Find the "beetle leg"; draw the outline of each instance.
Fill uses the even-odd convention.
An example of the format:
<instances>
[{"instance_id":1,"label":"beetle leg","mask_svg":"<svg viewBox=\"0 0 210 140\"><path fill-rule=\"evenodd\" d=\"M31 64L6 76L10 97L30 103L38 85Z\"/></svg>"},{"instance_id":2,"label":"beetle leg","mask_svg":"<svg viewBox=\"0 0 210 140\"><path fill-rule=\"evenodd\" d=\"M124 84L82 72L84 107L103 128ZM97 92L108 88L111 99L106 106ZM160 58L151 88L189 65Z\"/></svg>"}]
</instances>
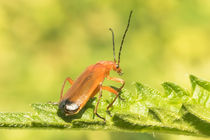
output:
<instances>
[{"instance_id":1,"label":"beetle leg","mask_svg":"<svg viewBox=\"0 0 210 140\"><path fill-rule=\"evenodd\" d=\"M108 110L113 104L119 96L120 94L119 93L124 86L125 85L125 81L119 78L111 77L108 76L107 79L121 83L122 83L122 86L117 90L117 94L113 101L108 105L107 110L108 112Z\"/></svg>"},{"instance_id":2,"label":"beetle leg","mask_svg":"<svg viewBox=\"0 0 210 140\"><path fill-rule=\"evenodd\" d=\"M106 86L102 86L102 89L105 90L106 90L116 95L117 97L118 95L119 94L117 90L116 90L111 87ZM111 116L112 116L109 110L108 111L108 107L107 106L107 111L106 112Z\"/></svg>"},{"instance_id":3,"label":"beetle leg","mask_svg":"<svg viewBox=\"0 0 210 140\"><path fill-rule=\"evenodd\" d=\"M110 92L115 94L116 95L119 93L114 89L111 87L106 86L102 86L102 88L101 86L102 90L106 90ZM92 95L91 94L91 99L93 97L100 91L100 86L98 86L94 91Z\"/></svg>"},{"instance_id":4,"label":"beetle leg","mask_svg":"<svg viewBox=\"0 0 210 140\"><path fill-rule=\"evenodd\" d=\"M104 86L101 87L103 88L101 89L106 90L116 95L118 95L119 93L117 90L112 87ZM125 99L121 98L120 94L119 96L119 97L122 101L123 100Z\"/></svg>"},{"instance_id":5,"label":"beetle leg","mask_svg":"<svg viewBox=\"0 0 210 140\"><path fill-rule=\"evenodd\" d=\"M73 80L69 77L67 77L64 82L61 90L60 97L60 102L63 96L63 91L67 80L71 85L73 84Z\"/></svg>"},{"instance_id":6,"label":"beetle leg","mask_svg":"<svg viewBox=\"0 0 210 140\"><path fill-rule=\"evenodd\" d=\"M116 95L118 95L118 91L117 91L111 87L107 86L102 86L102 89L105 90L106 90Z\"/></svg>"},{"instance_id":7,"label":"beetle leg","mask_svg":"<svg viewBox=\"0 0 210 140\"><path fill-rule=\"evenodd\" d=\"M102 84L100 84L100 87L98 100L96 106L94 110L94 114L98 115L96 116L104 120L105 122L105 118L101 117L97 112L98 107L100 100L102 96Z\"/></svg>"},{"instance_id":8,"label":"beetle leg","mask_svg":"<svg viewBox=\"0 0 210 140\"><path fill-rule=\"evenodd\" d=\"M124 87L125 83L125 81L123 79L112 77L107 76L107 80L108 78L109 80L117 82L122 84L122 86L117 90L119 91Z\"/></svg>"}]
</instances>

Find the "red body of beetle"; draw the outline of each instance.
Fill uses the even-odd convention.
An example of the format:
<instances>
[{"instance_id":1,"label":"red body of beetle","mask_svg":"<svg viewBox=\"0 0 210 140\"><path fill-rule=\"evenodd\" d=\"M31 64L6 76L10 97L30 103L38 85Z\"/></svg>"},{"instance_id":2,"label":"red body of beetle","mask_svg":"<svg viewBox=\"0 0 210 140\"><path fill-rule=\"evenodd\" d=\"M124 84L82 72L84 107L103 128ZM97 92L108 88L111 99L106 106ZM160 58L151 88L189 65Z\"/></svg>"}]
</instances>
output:
<instances>
[{"instance_id":1,"label":"red body of beetle","mask_svg":"<svg viewBox=\"0 0 210 140\"><path fill-rule=\"evenodd\" d=\"M112 32L113 41L113 45L114 61L101 61L97 63L86 68L86 70L74 81L70 78L66 78L63 85L61 92L59 105L59 109L64 110L65 114L68 115L72 115L77 113L83 108L90 98L94 97L99 91L99 97L94 112L98 117L104 120L106 120L98 114L97 113L97 109L100 99L102 95L102 90L106 90L116 95L115 99L111 102L107 108L107 110L111 107L119 95L119 92L123 87L125 83L123 79L117 78L113 78L109 77L109 74L112 69L121 75L122 74L121 70L119 66L120 62L120 55L125 36L127 32L129 26L130 20L132 14L131 10L130 14L127 27L123 36L123 37L120 48L118 59L118 63L116 63L115 55L114 38L114 34L112 29L109 30ZM117 90L113 89L112 87L104 86L102 84L105 78L106 78L113 81L119 82L123 85ZM63 91L66 81L68 81L72 86L67 91L65 95L63 97Z\"/></svg>"}]
</instances>

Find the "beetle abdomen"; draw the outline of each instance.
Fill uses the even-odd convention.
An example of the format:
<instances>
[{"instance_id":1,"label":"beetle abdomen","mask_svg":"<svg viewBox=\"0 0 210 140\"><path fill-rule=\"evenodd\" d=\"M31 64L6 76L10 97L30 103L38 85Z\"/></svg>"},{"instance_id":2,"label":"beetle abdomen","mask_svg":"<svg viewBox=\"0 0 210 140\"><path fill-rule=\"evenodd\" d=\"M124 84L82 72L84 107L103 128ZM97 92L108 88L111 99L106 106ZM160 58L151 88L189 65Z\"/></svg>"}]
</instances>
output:
<instances>
[{"instance_id":1,"label":"beetle abdomen","mask_svg":"<svg viewBox=\"0 0 210 140\"><path fill-rule=\"evenodd\" d=\"M72 115L76 113L77 113L78 109L79 109L79 105L75 104L77 103L72 102L67 99L62 101L61 101L59 105L59 109L64 111L66 114L67 115Z\"/></svg>"}]
</instances>

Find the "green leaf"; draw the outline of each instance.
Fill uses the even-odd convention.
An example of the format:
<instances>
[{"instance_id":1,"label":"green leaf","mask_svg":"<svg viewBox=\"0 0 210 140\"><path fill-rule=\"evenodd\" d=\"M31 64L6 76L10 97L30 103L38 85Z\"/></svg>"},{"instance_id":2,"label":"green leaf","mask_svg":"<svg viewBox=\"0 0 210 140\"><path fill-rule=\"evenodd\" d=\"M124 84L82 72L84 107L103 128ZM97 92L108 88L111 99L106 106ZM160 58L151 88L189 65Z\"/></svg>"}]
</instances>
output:
<instances>
[{"instance_id":1,"label":"green leaf","mask_svg":"<svg viewBox=\"0 0 210 140\"><path fill-rule=\"evenodd\" d=\"M0 127L13 128L45 128L64 129L62 128L71 129L87 129L121 131L153 132L179 134L201 136L210 136L210 82L202 80L190 74L190 77L192 88L191 92L171 82L166 82L162 84L164 92L161 92L157 90L138 82L135 83L136 88L136 92L132 93L124 88L122 91L121 96L124 100L118 99L110 109L111 116L106 112L106 108L113 99L115 95L112 95L107 98L102 98L98 108L98 113L102 116L106 118L106 122L94 115L94 109L97 102L97 98L90 99L86 105L77 115L67 116L60 110L59 110L57 105L47 103L43 104L32 104L31 106L35 112L21 113L0 113Z\"/></svg>"},{"instance_id":2,"label":"green leaf","mask_svg":"<svg viewBox=\"0 0 210 140\"><path fill-rule=\"evenodd\" d=\"M12 127L10 128L18 127L31 127L31 125L32 117L31 119L32 114L30 113L0 113L0 127Z\"/></svg>"},{"instance_id":3,"label":"green leaf","mask_svg":"<svg viewBox=\"0 0 210 140\"><path fill-rule=\"evenodd\" d=\"M192 114L195 115L191 118L197 118L197 121L192 123L196 123L200 125L196 126L199 127L198 126L202 129L203 133L207 133L210 134L210 125L209 127L210 119L210 82L206 81L203 80L196 77L192 75L190 75L190 79L192 84L192 96L189 101L189 103L185 105L186 109Z\"/></svg>"}]
</instances>

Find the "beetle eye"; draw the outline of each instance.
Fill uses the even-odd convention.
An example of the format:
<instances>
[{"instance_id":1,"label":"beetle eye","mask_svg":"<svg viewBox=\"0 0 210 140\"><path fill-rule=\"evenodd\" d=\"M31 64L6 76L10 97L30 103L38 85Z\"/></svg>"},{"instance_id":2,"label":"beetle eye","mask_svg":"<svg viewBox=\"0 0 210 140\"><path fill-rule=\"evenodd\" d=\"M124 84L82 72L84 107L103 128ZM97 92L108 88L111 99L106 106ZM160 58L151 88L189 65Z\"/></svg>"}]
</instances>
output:
<instances>
[{"instance_id":1,"label":"beetle eye","mask_svg":"<svg viewBox=\"0 0 210 140\"><path fill-rule=\"evenodd\" d=\"M117 70L119 67L119 65L116 65Z\"/></svg>"}]
</instances>

